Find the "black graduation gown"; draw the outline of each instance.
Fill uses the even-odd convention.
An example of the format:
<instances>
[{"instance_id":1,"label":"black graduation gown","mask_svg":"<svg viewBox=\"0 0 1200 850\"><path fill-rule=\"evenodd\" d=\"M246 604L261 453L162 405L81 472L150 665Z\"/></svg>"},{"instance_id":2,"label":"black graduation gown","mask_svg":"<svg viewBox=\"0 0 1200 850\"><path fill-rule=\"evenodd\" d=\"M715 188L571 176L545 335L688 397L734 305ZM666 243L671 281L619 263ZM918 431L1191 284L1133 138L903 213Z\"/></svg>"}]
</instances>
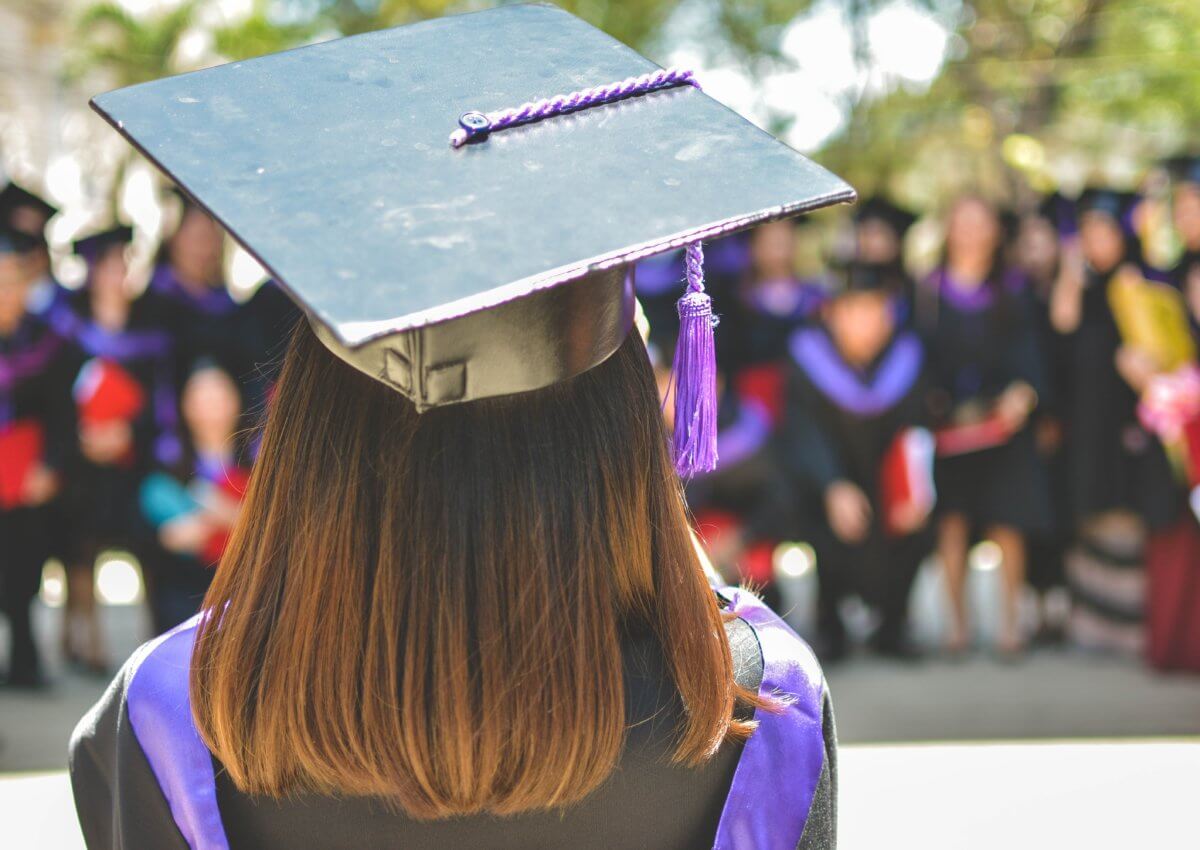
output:
<instances>
[{"instance_id":1,"label":"black graduation gown","mask_svg":"<svg viewBox=\"0 0 1200 850\"><path fill-rule=\"evenodd\" d=\"M808 708L784 713L802 723L792 733L805 739L806 747L789 752L787 738L775 737L781 725L767 717L746 746L725 744L711 762L696 770L669 764L671 731L683 712L656 642L646 634L631 635L625 642L628 737L619 767L599 790L566 812L532 813L505 819L479 816L418 823L370 798L335 798L310 794L280 801L250 797L237 790L194 735L187 706L186 669L191 639L179 655L170 655L181 635L168 636L139 650L76 730L71 743L70 771L80 821L90 850L188 848L183 829L193 836L192 850L211 847L369 850L373 848L534 848L691 850L714 846L714 834L723 836L721 847L753 847L765 850L814 850L836 846L836 741L830 704L818 670L806 648L790 659L778 657L772 637L784 626L760 604L733 603L732 612L743 615L727 625L739 682L750 688L772 686L779 662L804 669L813 689L801 700ZM179 751L203 762L186 766L153 760L163 738L189 736ZM181 734L165 727L173 710L188 729ZM179 786L170 772L204 780ZM148 692L139 677L163 688L167 694ZM168 654L157 671L155 654ZM187 789L184 799L164 796ZM756 776L744 775L763 765Z\"/></svg>"},{"instance_id":2,"label":"black graduation gown","mask_svg":"<svg viewBox=\"0 0 1200 850\"><path fill-rule=\"evenodd\" d=\"M1072 536L1071 531L1070 481L1065 440L1065 426L1070 410L1071 376L1071 357L1070 340L1053 326L1050 315L1050 286L1040 290L1033 290L1031 302L1040 358L1044 365L1043 374L1045 389L1034 414L1035 424L1047 423L1059 429L1059 445L1048 450L1039 449L1039 455L1045 470L1051 505L1051 516L1046 528L1026 541L1028 581L1035 589L1046 590L1064 585L1063 554Z\"/></svg>"},{"instance_id":3,"label":"black graduation gown","mask_svg":"<svg viewBox=\"0 0 1200 850\"><path fill-rule=\"evenodd\" d=\"M785 423L781 433L784 462L795 478L799 509L816 554L819 583L818 619L822 632L837 634L843 631L836 607L846 595L856 594L878 609L883 619L883 639L897 640L902 637L909 593L918 568L930 548L927 531L893 538L884 532L880 494L881 470L884 458L897 435L905 429L928 426L924 356L918 337L910 331L900 331L866 372L859 372L844 362L825 329L819 326L800 331L793 340ZM863 543L849 545L838 538L828 523L824 498L827 488L838 479L855 483L872 502L873 524Z\"/></svg>"},{"instance_id":4,"label":"black graduation gown","mask_svg":"<svg viewBox=\"0 0 1200 850\"><path fill-rule=\"evenodd\" d=\"M970 289L956 287L944 270L937 271L924 286L917 303L917 322L925 336L931 362L934 392L940 404L950 409L975 401L990 402L1014 381L1025 381L1041 397L1049 395L1030 295L1022 276L1005 274L997 285ZM1051 528L1051 505L1045 472L1037 453L1031 422L1004 445L939 459L935 469L940 510L964 514L980 532L992 525L1009 525L1027 533L1043 533Z\"/></svg>"},{"instance_id":5,"label":"black graduation gown","mask_svg":"<svg viewBox=\"0 0 1200 850\"><path fill-rule=\"evenodd\" d=\"M1105 511L1122 510L1137 512L1154 527L1168 523L1176 517L1179 502L1166 456L1157 440L1142 427L1137 418L1137 396L1117 371L1114 358L1122 341L1108 302L1108 288L1114 275L1088 271L1083 296L1081 324L1070 337L1070 395L1067 401L1068 438L1067 446L1072 514L1076 522Z\"/></svg>"},{"instance_id":6,"label":"black graduation gown","mask_svg":"<svg viewBox=\"0 0 1200 850\"><path fill-rule=\"evenodd\" d=\"M169 264L163 263L155 268L148 289L162 301L165 323L175 342L176 384L180 388L197 360L208 359L217 363L241 384L249 377L253 367L253 345L245 333L244 307L235 302L224 286L216 286L199 293L185 287Z\"/></svg>"},{"instance_id":7,"label":"black graduation gown","mask_svg":"<svg viewBox=\"0 0 1200 850\"><path fill-rule=\"evenodd\" d=\"M76 451L68 474L66 504L71 520L72 556L82 561L92 559L104 546L121 545L143 553L146 531L138 516L135 499L139 480L154 463L172 463L182 455L172 354L172 340L166 329L165 303L151 291L132 302L125 328L110 333L93 322L88 294L80 290L50 316L53 326L71 341L79 374L98 363L113 363L136 381L144 396L142 411L132 422L133 444L131 455L118 464L97 465Z\"/></svg>"},{"instance_id":8,"label":"black graduation gown","mask_svg":"<svg viewBox=\"0 0 1200 850\"><path fill-rule=\"evenodd\" d=\"M786 476L777 462L774 429L768 411L756 400L742 398L727 389L721 398L718 413L718 466L715 471L698 475L686 483L686 493L689 506L694 514L715 511L731 514L739 519L743 536L749 541L786 539L794 531L792 499Z\"/></svg>"},{"instance_id":9,"label":"black graduation gown","mask_svg":"<svg viewBox=\"0 0 1200 850\"><path fill-rule=\"evenodd\" d=\"M74 416L70 392L72 376L64 341L42 322L28 315L11 335L0 335L0 430L10 435L12 428L36 427L42 433L43 449L40 461L63 478L74 449ZM39 673L30 620L30 604L38 591L42 565L54 549L53 540L62 530L56 527L56 499L44 505L0 507L0 599L10 630L9 680L32 683ZM16 463L16 459L0 456L0 464Z\"/></svg>"}]
</instances>

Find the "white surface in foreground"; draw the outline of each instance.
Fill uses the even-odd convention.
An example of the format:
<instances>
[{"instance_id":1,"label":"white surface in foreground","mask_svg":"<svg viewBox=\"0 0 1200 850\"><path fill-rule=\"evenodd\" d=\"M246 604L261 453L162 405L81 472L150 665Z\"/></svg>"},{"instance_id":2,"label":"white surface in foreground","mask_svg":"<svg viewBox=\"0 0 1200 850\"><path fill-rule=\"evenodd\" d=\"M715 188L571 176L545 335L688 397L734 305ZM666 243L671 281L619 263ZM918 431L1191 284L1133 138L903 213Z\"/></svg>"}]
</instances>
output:
<instances>
[{"instance_id":1,"label":"white surface in foreground","mask_svg":"<svg viewBox=\"0 0 1200 850\"><path fill-rule=\"evenodd\" d=\"M840 849L847 850L893 847L929 850L1067 848L1094 850L1153 848L1159 850L1200 847L1200 742L1163 740L860 746L844 748L841 766Z\"/></svg>"},{"instance_id":2,"label":"white surface in foreground","mask_svg":"<svg viewBox=\"0 0 1200 850\"><path fill-rule=\"evenodd\" d=\"M841 751L840 850L863 850L890 847L930 850L991 850L995 848L1086 848L1090 850L1200 848L1200 816L1196 796L1200 785L1200 741L1107 741L1103 742L850 746ZM66 774L9 775L0 779L0 824L4 824L2 846L32 850L74 850L82 848Z\"/></svg>"}]
</instances>

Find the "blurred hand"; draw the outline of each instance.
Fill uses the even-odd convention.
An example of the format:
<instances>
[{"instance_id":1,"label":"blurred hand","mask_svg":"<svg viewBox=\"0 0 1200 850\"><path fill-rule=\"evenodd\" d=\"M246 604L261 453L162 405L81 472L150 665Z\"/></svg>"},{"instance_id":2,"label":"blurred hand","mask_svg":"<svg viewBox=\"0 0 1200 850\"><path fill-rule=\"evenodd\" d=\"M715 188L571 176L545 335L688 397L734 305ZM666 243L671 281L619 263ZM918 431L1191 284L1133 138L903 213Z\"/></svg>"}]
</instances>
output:
<instances>
[{"instance_id":1,"label":"blurred hand","mask_svg":"<svg viewBox=\"0 0 1200 850\"><path fill-rule=\"evenodd\" d=\"M1022 381L1018 381L1009 385L996 401L995 411L1011 432L1016 432L1023 428L1037 402L1037 394L1030 385Z\"/></svg>"},{"instance_id":2,"label":"blurred hand","mask_svg":"<svg viewBox=\"0 0 1200 850\"><path fill-rule=\"evenodd\" d=\"M82 426L80 430L80 448L85 458L93 463L100 465L110 465L118 462L126 456L132 444L133 438L131 426L126 422L115 422L101 423Z\"/></svg>"},{"instance_id":3,"label":"blurred hand","mask_svg":"<svg viewBox=\"0 0 1200 850\"><path fill-rule=\"evenodd\" d=\"M1062 422L1057 417L1039 417L1036 424L1035 437L1039 453L1043 456L1049 456L1055 454L1062 445L1064 431Z\"/></svg>"},{"instance_id":4,"label":"blurred hand","mask_svg":"<svg viewBox=\"0 0 1200 850\"><path fill-rule=\"evenodd\" d=\"M1156 360L1143 350L1126 345L1122 345L1117 351L1114 360L1117 371L1131 388L1139 394L1144 391L1150 380L1158 372Z\"/></svg>"},{"instance_id":5,"label":"blurred hand","mask_svg":"<svg viewBox=\"0 0 1200 850\"><path fill-rule=\"evenodd\" d=\"M42 505L49 501L58 492L58 478L55 472L44 465L39 465L28 473L23 483L23 500L25 505L33 507Z\"/></svg>"},{"instance_id":6,"label":"blurred hand","mask_svg":"<svg viewBox=\"0 0 1200 850\"><path fill-rule=\"evenodd\" d=\"M1060 273L1055 283L1050 302L1050 315L1052 324L1057 332L1064 334L1072 333L1077 329L1082 317L1082 297L1086 279L1086 268L1083 254L1077 238L1063 242Z\"/></svg>"},{"instance_id":7,"label":"blurred hand","mask_svg":"<svg viewBox=\"0 0 1200 850\"><path fill-rule=\"evenodd\" d=\"M892 509L889 519L896 532L902 535L912 534L925 525L930 513L930 506L923 506L910 502L897 505Z\"/></svg>"},{"instance_id":8,"label":"blurred hand","mask_svg":"<svg viewBox=\"0 0 1200 850\"><path fill-rule=\"evenodd\" d=\"M858 543L865 539L869 530L872 516L872 510L869 500L860 488L848 481L838 480L829 485L825 492L825 504L828 521L838 538L847 543Z\"/></svg>"},{"instance_id":9,"label":"blurred hand","mask_svg":"<svg viewBox=\"0 0 1200 850\"><path fill-rule=\"evenodd\" d=\"M163 546L174 553L193 554L201 550L214 530L203 514L193 513L166 522L159 529L158 536Z\"/></svg>"}]
</instances>

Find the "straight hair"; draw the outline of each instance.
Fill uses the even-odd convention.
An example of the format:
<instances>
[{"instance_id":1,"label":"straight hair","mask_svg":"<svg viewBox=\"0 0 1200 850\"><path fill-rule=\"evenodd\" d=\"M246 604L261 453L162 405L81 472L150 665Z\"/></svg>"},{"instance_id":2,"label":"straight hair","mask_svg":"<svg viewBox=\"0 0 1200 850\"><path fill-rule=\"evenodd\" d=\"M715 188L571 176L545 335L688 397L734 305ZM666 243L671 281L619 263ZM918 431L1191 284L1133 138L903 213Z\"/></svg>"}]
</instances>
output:
<instances>
[{"instance_id":1,"label":"straight hair","mask_svg":"<svg viewBox=\"0 0 1200 850\"><path fill-rule=\"evenodd\" d=\"M416 412L409 400L336 359L301 322L285 360L240 518L204 602L190 675L193 714L202 738L241 791L278 798L300 792L383 797L417 820L485 813L503 815L570 806L598 787L616 766L626 735L622 636L647 629L658 638L683 707L671 755L675 763L702 766L726 739L745 739L754 724L734 717L735 702L760 703L737 685L720 609L694 547L681 487L672 466L652 370L639 334L633 333L606 362L570 380L533 392Z\"/></svg>"}]
</instances>

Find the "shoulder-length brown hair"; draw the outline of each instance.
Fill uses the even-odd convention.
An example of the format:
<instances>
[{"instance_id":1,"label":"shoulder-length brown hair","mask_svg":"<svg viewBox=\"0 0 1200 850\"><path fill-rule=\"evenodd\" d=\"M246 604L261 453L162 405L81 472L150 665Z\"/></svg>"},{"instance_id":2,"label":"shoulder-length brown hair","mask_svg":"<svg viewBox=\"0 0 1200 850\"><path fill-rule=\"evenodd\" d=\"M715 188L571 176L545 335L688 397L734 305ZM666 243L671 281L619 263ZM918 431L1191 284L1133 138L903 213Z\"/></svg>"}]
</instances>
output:
<instances>
[{"instance_id":1,"label":"shoulder-length brown hair","mask_svg":"<svg viewBox=\"0 0 1200 850\"><path fill-rule=\"evenodd\" d=\"M745 737L750 725L732 718L738 690L719 610L693 547L680 487L670 462L653 374L642 342L635 332L608 361L576 378L536 392L416 413L409 401L330 355L306 325L298 330L286 359L242 514L204 603L211 615L199 629L190 681L195 718L204 740L242 791L277 796L296 791L385 796L413 817L425 819L484 812L503 814L570 805L597 787L614 769L626 732L621 635L632 629L650 629L658 636L684 708L673 759L693 766L705 762L727 736Z\"/></svg>"}]
</instances>

